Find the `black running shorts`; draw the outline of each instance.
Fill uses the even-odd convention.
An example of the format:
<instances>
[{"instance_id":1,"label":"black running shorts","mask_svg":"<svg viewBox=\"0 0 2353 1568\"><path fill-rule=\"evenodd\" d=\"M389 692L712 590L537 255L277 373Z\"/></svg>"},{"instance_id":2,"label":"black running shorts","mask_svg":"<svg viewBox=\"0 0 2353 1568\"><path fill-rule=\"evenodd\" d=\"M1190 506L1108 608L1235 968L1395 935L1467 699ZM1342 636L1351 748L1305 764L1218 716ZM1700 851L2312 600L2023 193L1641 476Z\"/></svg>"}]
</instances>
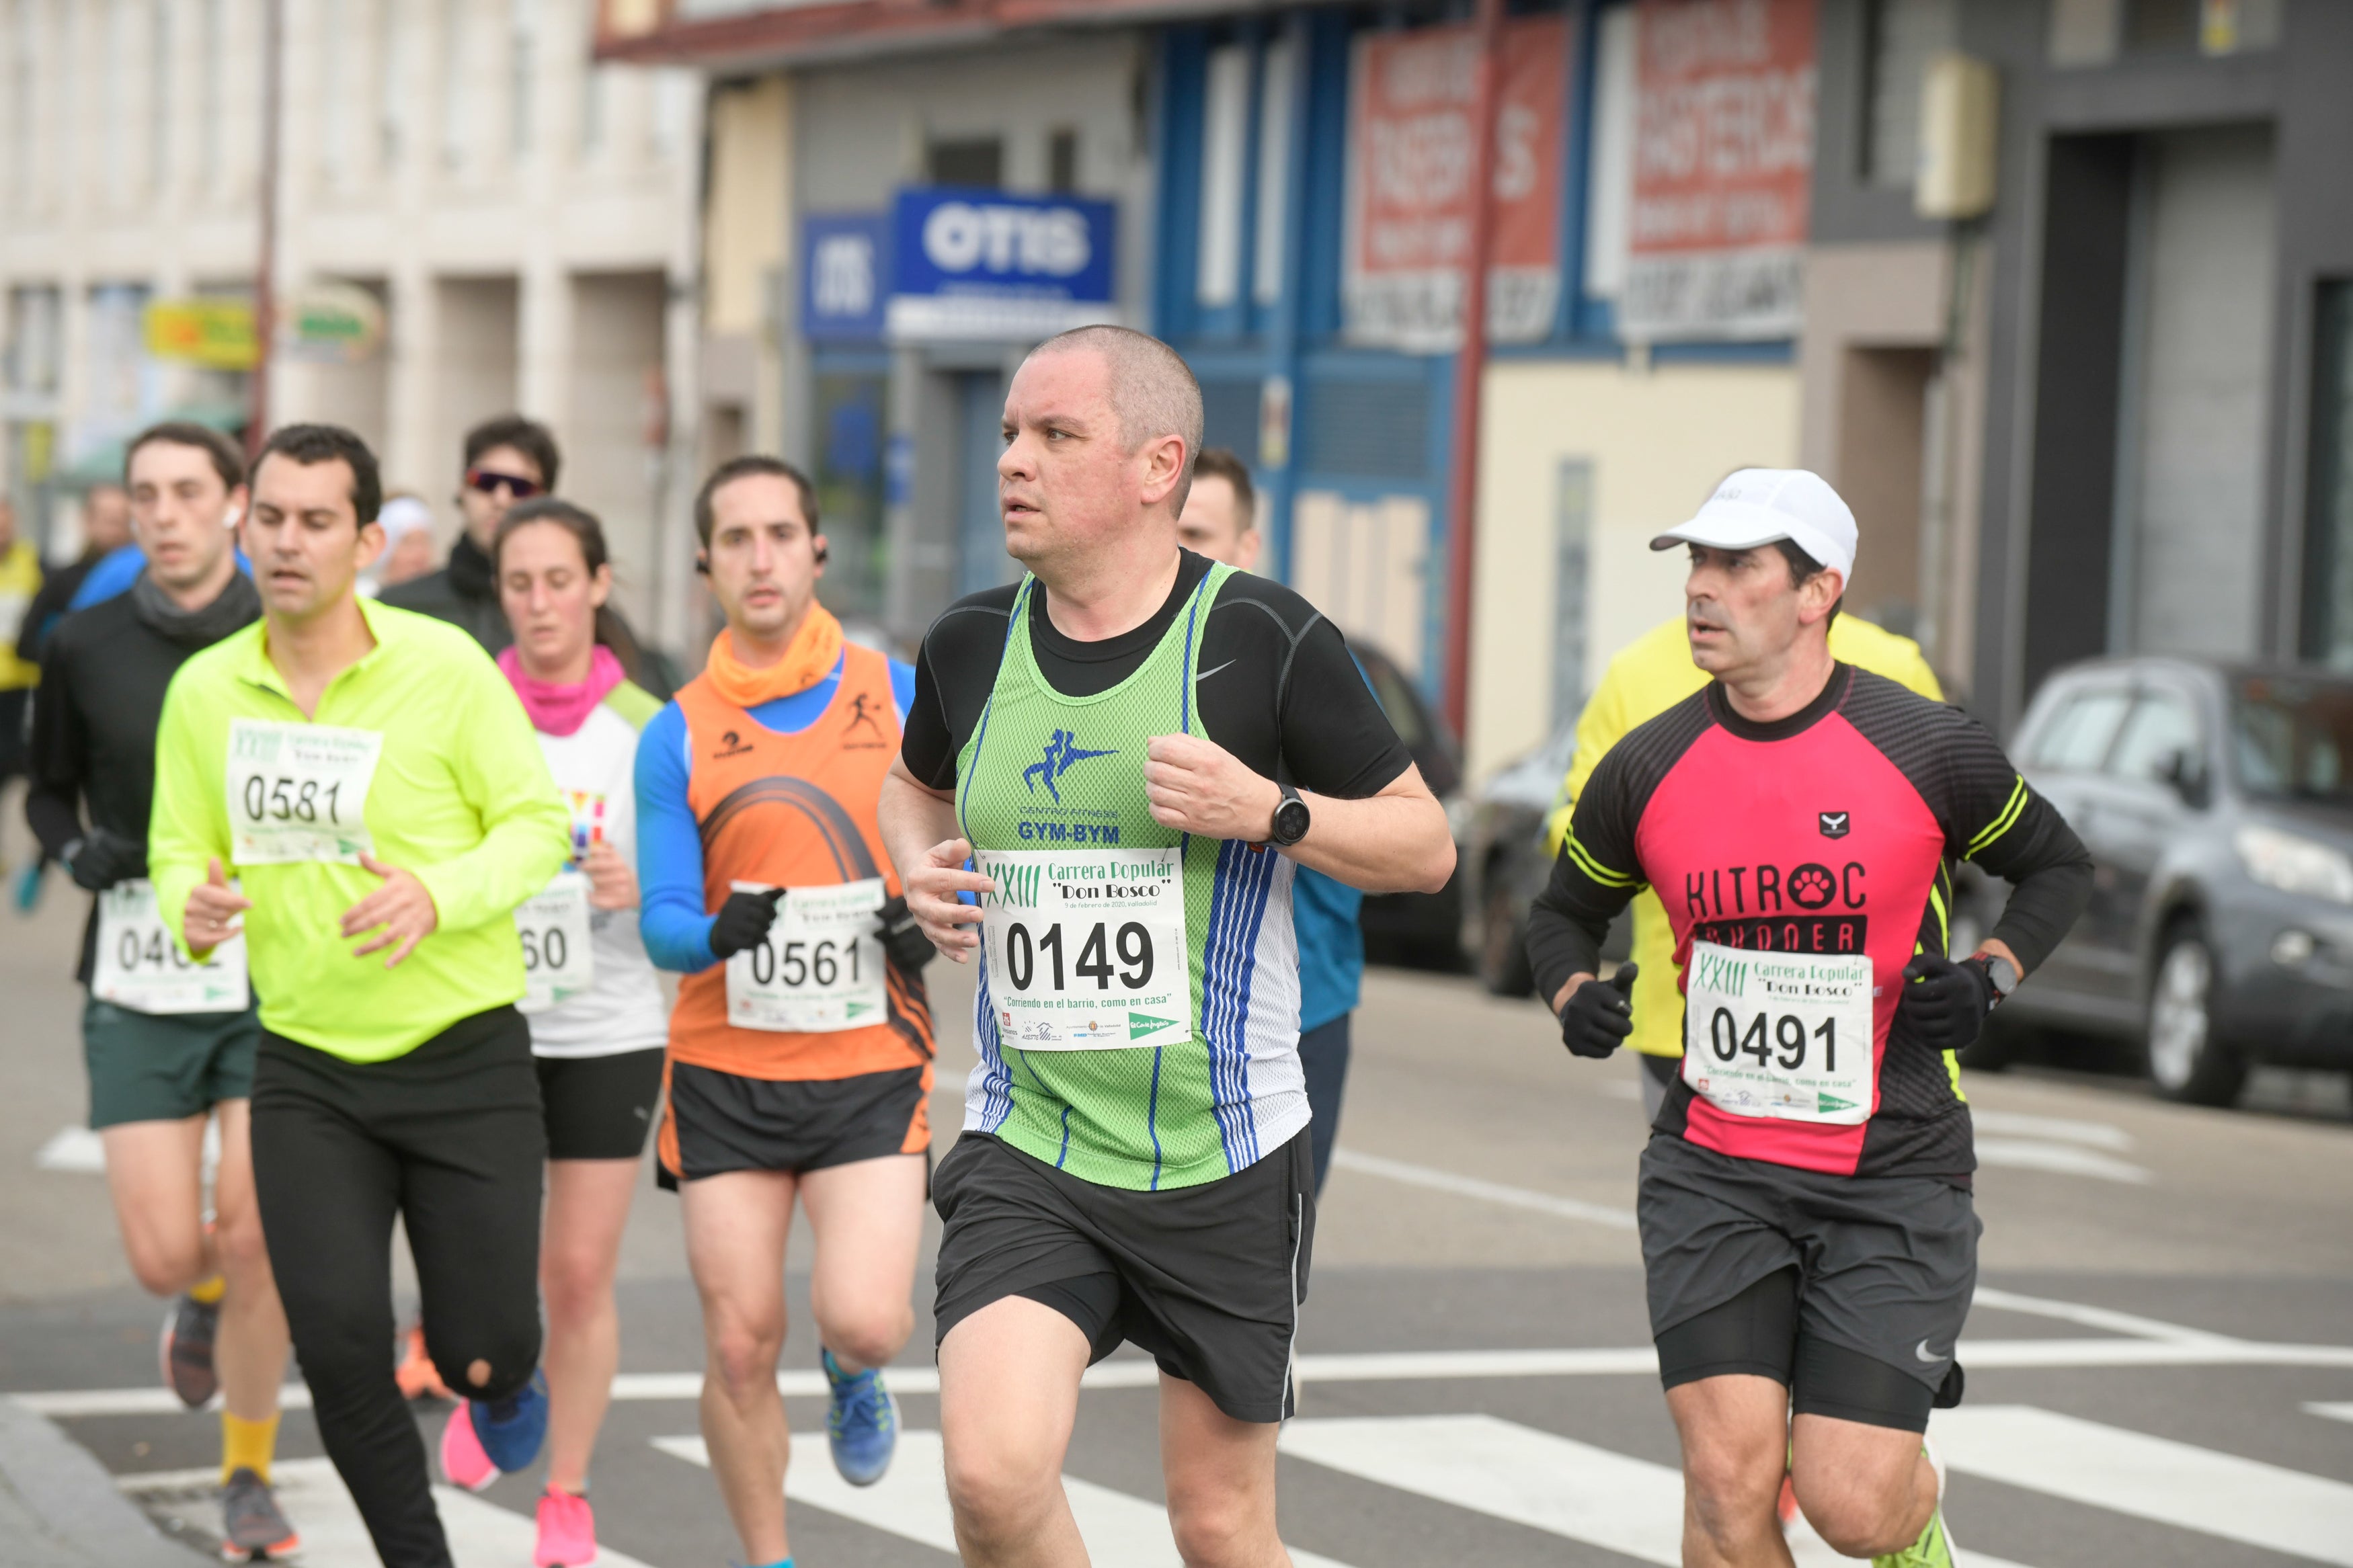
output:
<instances>
[{"instance_id":1,"label":"black running shorts","mask_svg":"<svg viewBox=\"0 0 2353 1568\"><path fill-rule=\"evenodd\" d=\"M938 1258L934 1333L942 1342L963 1319L1008 1296L1028 1297L1063 1313L1087 1336L1096 1362L1127 1341L1152 1354L1164 1373L1197 1384L1227 1415L1249 1423L1277 1423L1293 1413L1290 1370L1299 1305L1306 1292L1314 1221L1312 1137L1303 1128L1290 1142L1239 1173L1208 1183L1155 1193L1096 1185L1066 1173L987 1134L965 1132L941 1163L934 1180L934 1205L944 1224Z\"/></svg>"},{"instance_id":2,"label":"black running shorts","mask_svg":"<svg viewBox=\"0 0 2353 1568\"><path fill-rule=\"evenodd\" d=\"M660 1097L665 1050L655 1047L593 1057L534 1057L552 1160L636 1160L643 1152Z\"/></svg>"},{"instance_id":3,"label":"black running shorts","mask_svg":"<svg viewBox=\"0 0 2353 1568\"><path fill-rule=\"evenodd\" d=\"M658 1147L657 1184L674 1191L678 1183L735 1171L805 1172L896 1154L929 1154L930 1132L924 1068L920 1067L819 1080L767 1080L676 1061L670 1069L669 1102Z\"/></svg>"},{"instance_id":4,"label":"black running shorts","mask_svg":"<svg viewBox=\"0 0 2353 1568\"><path fill-rule=\"evenodd\" d=\"M1953 1354L1974 1290L1978 1222L1968 1191L1935 1177L1841 1177L1721 1154L1667 1133L1651 1138L1641 1159L1638 1205L1651 1322L1666 1386L1733 1372L1770 1377L1791 1388L1794 1410L1920 1431L1933 1405L1957 1403L1962 1378Z\"/></svg>"}]
</instances>

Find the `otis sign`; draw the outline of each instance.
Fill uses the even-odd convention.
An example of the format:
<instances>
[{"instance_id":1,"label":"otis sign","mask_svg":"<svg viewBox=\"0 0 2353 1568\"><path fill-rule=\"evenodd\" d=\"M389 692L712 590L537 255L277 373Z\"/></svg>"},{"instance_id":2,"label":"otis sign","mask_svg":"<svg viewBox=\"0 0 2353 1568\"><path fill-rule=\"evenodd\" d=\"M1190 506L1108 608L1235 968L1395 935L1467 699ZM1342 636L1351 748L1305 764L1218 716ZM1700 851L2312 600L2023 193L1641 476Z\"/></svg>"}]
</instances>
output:
<instances>
[{"instance_id":1,"label":"otis sign","mask_svg":"<svg viewBox=\"0 0 2353 1568\"><path fill-rule=\"evenodd\" d=\"M1035 338L1079 325L1117 319L1113 307L1115 208L1106 202L950 187L900 190L893 206L892 283L884 334L892 341Z\"/></svg>"}]
</instances>

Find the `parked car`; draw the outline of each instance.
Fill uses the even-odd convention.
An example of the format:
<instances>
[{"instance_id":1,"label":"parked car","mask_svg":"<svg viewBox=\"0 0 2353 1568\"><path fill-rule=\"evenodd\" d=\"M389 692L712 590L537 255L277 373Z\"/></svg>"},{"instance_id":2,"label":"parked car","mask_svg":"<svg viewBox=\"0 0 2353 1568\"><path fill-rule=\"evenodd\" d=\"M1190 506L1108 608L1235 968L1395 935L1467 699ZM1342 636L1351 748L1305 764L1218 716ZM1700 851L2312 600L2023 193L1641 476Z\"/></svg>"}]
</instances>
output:
<instances>
[{"instance_id":1,"label":"parked car","mask_svg":"<svg viewBox=\"0 0 2353 1568\"><path fill-rule=\"evenodd\" d=\"M1380 962L1406 962L1450 969L1461 967L1460 934L1461 899L1461 763L1458 742L1413 682L1385 653L1368 643L1352 640L1349 646L1386 715L1409 751L1426 784L1446 806L1450 826L1454 829L1458 853L1457 868L1440 892L1373 895L1365 899L1360 920L1369 957Z\"/></svg>"},{"instance_id":2,"label":"parked car","mask_svg":"<svg viewBox=\"0 0 2353 1568\"><path fill-rule=\"evenodd\" d=\"M2042 1023L2141 1041L2156 1089L2169 1099L2211 1104L2231 1103L2254 1062L2353 1068L2353 680L2313 667L2221 665L2165 657L2091 661L2055 673L2033 700L2011 752L2030 782L2058 806L2093 853L2096 869L2090 905L2069 936L2003 1008L1989 1044L2015 1039L2015 1025ZM2006 889L1989 879L1958 903L1955 947L1992 925Z\"/></svg>"},{"instance_id":3,"label":"parked car","mask_svg":"<svg viewBox=\"0 0 2353 1568\"><path fill-rule=\"evenodd\" d=\"M1459 872L1462 879L1462 945L1482 984L1494 995L1525 996L1534 986L1525 947L1527 919L1532 903L1549 879L1553 858L1546 849L1545 826L1575 752L1574 723L1560 730L1542 747L1499 771L1470 801L1466 826L1458 840ZM1624 959L1630 947L1630 921L1621 913L1603 948L1605 958Z\"/></svg>"}]
</instances>

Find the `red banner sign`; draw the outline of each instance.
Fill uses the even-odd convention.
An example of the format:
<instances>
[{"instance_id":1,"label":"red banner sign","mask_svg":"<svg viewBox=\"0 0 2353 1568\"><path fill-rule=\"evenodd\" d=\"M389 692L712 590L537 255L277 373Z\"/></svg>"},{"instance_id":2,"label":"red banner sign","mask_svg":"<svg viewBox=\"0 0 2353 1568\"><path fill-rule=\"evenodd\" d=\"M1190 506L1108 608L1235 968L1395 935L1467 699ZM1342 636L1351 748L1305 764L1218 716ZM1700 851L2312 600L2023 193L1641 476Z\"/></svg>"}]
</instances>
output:
<instances>
[{"instance_id":1,"label":"red banner sign","mask_svg":"<svg viewBox=\"0 0 2353 1568\"><path fill-rule=\"evenodd\" d=\"M1620 328L1631 338L1793 336L1800 323L1802 250L1807 237L1815 120L1817 0L1641 0L1638 12L1639 64L1629 272L1620 310Z\"/></svg>"},{"instance_id":2,"label":"red banner sign","mask_svg":"<svg viewBox=\"0 0 2353 1568\"><path fill-rule=\"evenodd\" d=\"M1354 66L1345 291L1349 335L1358 340L1433 352L1450 351L1459 342L1472 210L1469 172L1476 153L1471 109L1477 40L1471 26L1366 35L1358 44ZM1491 338L1528 342L1549 334L1557 304L1564 126L1570 41L1564 18L1544 16L1509 23L1502 34L1493 184L1494 216L1487 312Z\"/></svg>"}]
</instances>

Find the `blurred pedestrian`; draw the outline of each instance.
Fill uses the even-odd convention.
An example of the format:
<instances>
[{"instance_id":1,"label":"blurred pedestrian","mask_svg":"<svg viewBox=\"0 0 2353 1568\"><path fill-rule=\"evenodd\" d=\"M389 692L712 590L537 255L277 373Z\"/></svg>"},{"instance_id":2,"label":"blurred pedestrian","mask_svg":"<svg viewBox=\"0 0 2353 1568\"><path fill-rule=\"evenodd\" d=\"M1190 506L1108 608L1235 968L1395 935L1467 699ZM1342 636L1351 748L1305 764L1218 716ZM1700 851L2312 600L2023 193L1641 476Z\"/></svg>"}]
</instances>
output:
<instances>
[{"instance_id":1,"label":"blurred pedestrian","mask_svg":"<svg viewBox=\"0 0 2353 1568\"><path fill-rule=\"evenodd\" d=\"M1314 1188L1319 1196L1328 1173L1350 1057L1352 1015L1359 995L1366 954L1359 920L1363 893L1310 867L1298 868L1293 888L1293 927L1299 952L1301 993L1299 1050L1310 1109ZM1247 468L1230 449L1207 447L1197 458L1194 479L1178 522L1178 542L1186 549L1247 572L1252 570L1262 545L1255 522L1255 491Z\"/></svg>"},{"instance_id":2,"label":"blurred pedestrian","mask_svg":"<svg viewBox=\"0 0 2353 1568\"><path fill-rule=\"evenodd\" d=\"M418 496L406 491L387 496L378 520L387 540L384 551L362 580L361 592L371 596L381 596L384 590L415 580L435 571L435 521L429 506Z\"/></svg>"},{"instance_id":3,"label":"blurred pedestrian","mask_svg":"<svg viewBox=\"0 0 2353 1568\"><path fill-rule=\"evenodd\" d=\"M519 415L504 415L477 425L464 436L462 479L456 497L465 524L443 567L401 583L385 577L383 602L460 626L494 655L509 646L513 638L497 591L491 550L499 523L513 503L554 492L561 458L554 435L546 426Z\"/></svg>"},{"instance_id":4,"label":"blurred pedestrian","mask_svg":"<svg viewBox=\"0 0 2353 1568\"><path fill-rule=\"evenodd\" d=\"M47 573L38 594L26 611L14 639L18 658L37 664L43 656L43 643L69 607L79 608L76 598L97 567L129 552L132 561L140 559L132 543L130 505L120 486L100 483L85 495L81 518L83 547L73 563ZM129 585L125 576L116 590Z\"/></svg>"},{"instance_id":5,"label":"blurred pedestrian","mask_svg":"<svg viewBox=\"0 0 2353 1568\"><path fill-rule=\"evenodd\" d=\"M29 542L17 537L15 509L5 499L0 499L0 791L5 791L12 778L25 772L26 731L32 690L38 679L38 667L15 651L18 630L43 586L43 573L37 552Z\"/></svg>"}]
</instances>

